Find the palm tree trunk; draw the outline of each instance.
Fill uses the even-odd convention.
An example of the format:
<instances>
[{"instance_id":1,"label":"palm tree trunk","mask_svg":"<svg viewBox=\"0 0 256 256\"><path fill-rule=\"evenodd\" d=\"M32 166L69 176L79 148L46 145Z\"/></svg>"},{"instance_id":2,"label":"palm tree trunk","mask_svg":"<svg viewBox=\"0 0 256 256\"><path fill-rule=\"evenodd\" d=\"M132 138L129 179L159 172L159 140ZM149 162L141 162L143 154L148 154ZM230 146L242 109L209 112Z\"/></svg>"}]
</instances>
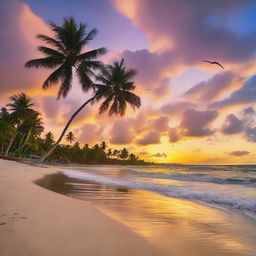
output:
<instances>
[{"instance_id":1,"label":"palm tree trunk","mask_svg":"<svg viewBox=\"0 0 256 256\"><path fill-rule=\"evenodd\" d=\"M21 139L18 147L14 153L21 151L20 150L20 148L24 140L26 134L24 133Z\"/></svg>"},{"instance_id":2,"label":"palm tree trunk","mask_svg":"<svg viewBox=\"0 0 256 256\"><path fill-rule=\"evenodd\" d=\"M74 119L85 106L94 100L95 97L92 97L80 106L78 110L76 110L67 123L62 132L59 138L50 150L43 155L39 160L38 162L41 163L52 153L61 141L67 130Z\"/></svg>"},{"instance_id":3,"label":"palm tree trunk","mask_svg":"<svg viewBox=\"0 0 256 256\"><path fill-rule=\"evenodd\" d=\"M19 151L19 158L22 154L22 151L23 149L26 145L30 137L31 133L31 128L30 128L24 141L22 145L20 145L19 149L18 153Z\"/></svg>"},{"instance_id":4,"label":"palm tree trunk","mask_svg":"<svg viewBox=\"0 0 256 256\"><path fill-rule=\"evenodd\" d=\"M17 134L17 128L18 130L17 126L14 131L8 146L6 152L5 151L5 156L8 156L10 149L14 141Z\"/></svg>"}]
</instances>

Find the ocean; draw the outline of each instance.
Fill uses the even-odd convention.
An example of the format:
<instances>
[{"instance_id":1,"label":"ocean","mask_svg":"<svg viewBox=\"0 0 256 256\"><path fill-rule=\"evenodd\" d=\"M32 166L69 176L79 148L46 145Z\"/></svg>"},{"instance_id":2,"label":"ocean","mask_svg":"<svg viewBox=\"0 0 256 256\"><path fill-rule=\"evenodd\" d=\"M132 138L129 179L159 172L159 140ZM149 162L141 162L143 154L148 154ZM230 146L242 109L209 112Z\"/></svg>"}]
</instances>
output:
<instances>
[{"instance_id":1,"label":"ocean","mask_svg":"<svg viewBox=\"0 0 256 256\"><path fill-rule=\"evenodd\" d=\"M125 167L115 167L111 166L99 167L89 167L84 170L64 170L64 174L68 176L111 186L150 191L170 197L190 200L216 207L224 209L234 209L242 211L243 213L256 218L256 166L252 165L240 166L167 166L161 167L139 167L135 166Z\"/></svg>"},{"instance_id":2,"label":"ocean","mask_svg":"<svg viewBox=\"0 0 256 256\"><path fill-rule=\"evenodd\" d=\"M47 177L38 183L44 187L90 203L112 218L120 222L162 250L164 255L193 256L256 256L256 166L220 166L162 165L160 166L97 166L69 167L61 169L63 174Z\"/></svg>"}]
</instances>

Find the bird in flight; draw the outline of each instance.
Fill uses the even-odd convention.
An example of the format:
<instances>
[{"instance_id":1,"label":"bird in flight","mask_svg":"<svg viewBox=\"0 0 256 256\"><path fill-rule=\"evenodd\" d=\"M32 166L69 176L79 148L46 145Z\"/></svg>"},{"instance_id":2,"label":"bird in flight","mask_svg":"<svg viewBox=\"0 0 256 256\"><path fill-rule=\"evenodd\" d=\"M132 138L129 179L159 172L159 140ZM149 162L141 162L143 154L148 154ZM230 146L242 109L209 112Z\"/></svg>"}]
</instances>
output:
<instances>
[{"instance_id":1,"label":"bird in flight","mask_svg":"<svg viewBox=\"0 0 256 256\"><path fill-rule=\"evenodd\" d=\"M203 60L203 62L207 62L211 64L215 64L219 66L224 69L224 68L220 63L215 61Z\"/></svg>"}]
</instances>

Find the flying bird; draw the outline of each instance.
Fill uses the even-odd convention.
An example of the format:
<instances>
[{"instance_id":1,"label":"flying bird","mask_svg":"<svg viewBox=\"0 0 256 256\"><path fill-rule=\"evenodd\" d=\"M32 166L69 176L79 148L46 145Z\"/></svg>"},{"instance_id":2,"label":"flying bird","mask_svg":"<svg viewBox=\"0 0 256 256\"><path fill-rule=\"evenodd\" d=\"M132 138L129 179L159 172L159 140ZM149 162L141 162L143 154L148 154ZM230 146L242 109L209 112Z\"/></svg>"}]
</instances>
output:
<instances>
[{"instance_id":1,"label":"flying bird","mask_svg":"<svg viewBox=\"0 0 256 256\"><path fill-rule=\"evenodd\" d=\"M215 61L203 60L203 62L207 62L211 64L215 64L219 66L224 69L224 68L220 63Z\"/></svg>"}]
</instances>

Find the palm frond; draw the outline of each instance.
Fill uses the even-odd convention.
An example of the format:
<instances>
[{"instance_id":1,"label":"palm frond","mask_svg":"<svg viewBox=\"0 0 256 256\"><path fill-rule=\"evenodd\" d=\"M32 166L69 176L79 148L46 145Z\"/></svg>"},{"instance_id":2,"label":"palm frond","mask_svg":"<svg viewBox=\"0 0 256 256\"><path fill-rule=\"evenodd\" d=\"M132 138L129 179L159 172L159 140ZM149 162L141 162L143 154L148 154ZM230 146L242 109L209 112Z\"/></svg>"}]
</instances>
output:
<instances>
[{"instance_id":1,"label":"palm frond","mask_svg":"<svg viewBox=\"0 0 256 256\"><path fill-rule=\"evenodd\" d=\"M38 34L37 37L39 39L40 39L46 43L55 47L59 50L63 52L64 52L65 49L64 48L61 42L62 41L59 41L55 39L48 36L42 34Z\"/></svg>"},{"instance_id":2,"label":"palm frond","mask_svg":"<svg viewBox=\"0 0 256 256\"><path fill-rule=\"evenodd\" d=\"M140 97L139 97L133 93L132 93L128 91L124 91L123 96L124 94L125 101L128 102L128 103L133 109L138 108L141 106L141 102Z\"/></svg>"},{"instance_id":3,"label":"palm frond","mask_svg":"<svg viewBox=\"0 0 256 256\"><path fill-rule=\"evenodd\" d=\"M79 55L78 58L78 60L83 61L88 60L92 60L97 58L107 53L107 49L102 47L103 48L99 48L94 50L89 51Z\"/></svg>"},{"instance_id":4,"label":"palm frond","mask_svg":"<svg viewBox=\"0 0 256 256\"><path fill-rule=\"evenodd\" d=\"M97 31L94 27L94 29L92 29L80 43L81 47L85 45L90 41L93 40L97 33Z\"/></svg>"},{"instance_id":5,"label":"palm frond","mask_svg":"<svg viewBox=\"0 0 256 256\"><path fill-rule=\"evenodd\" d=\"M64 74L65 68L64 64L62 65L52 73L48 76L48 78L44 81L43 85L43 89L45 90L59 82L62 78Z\"/></svg>"},{"instance_id":6,"label":"palm frond","mask_svg":"<svg viewBox=\"0 0 256 256\"><path fill-rule=\"evenodd\" d=\"M60 86L60 88L58 92L58 99L60 99L62 97L66 97L72 86L72 66L68 65L65 65L64 68L64 73L62 75L62 82Z\"/></svg>"},{"instance_id":7,"label":"palm frond","mask_svg":"<svg viewBox=\"0 0 256 256\"><path fill-rule=\"evenodd\" d=\"M95 86L91 78L95 76L94 72L89 68L87 66L87 62L81 62L76 71L77 75L79 79L80 85L81 83L82 89L85 93L86 92Z\"/></svg>"},{"instance_id":8,"label":"palm frond","mask_svg":"<svg viewBox=\"0 0 256 256\"><path fill-rule=\"evenodd\" d=\"M35 68L44 68L51 69L56 67L63 63L62 62L60 59L53 57L46 57L44 58L34 59L29 61L25 63L25 67L28 68L34 67Z\"/></svg>"},{"instance_id":9,"label":"palm frond","mask_svg":"<svg viewBox=\"0 0 256 256\"><path fill-rule=\"evenodd\" d=\"M58 51L48 47L43 46L39 46L38 49L38 51L42 52L45 55L49 57L53 57L58 58L61 60L63 60L65 57L62 53Z\"/></svg>"}]
</instances>

